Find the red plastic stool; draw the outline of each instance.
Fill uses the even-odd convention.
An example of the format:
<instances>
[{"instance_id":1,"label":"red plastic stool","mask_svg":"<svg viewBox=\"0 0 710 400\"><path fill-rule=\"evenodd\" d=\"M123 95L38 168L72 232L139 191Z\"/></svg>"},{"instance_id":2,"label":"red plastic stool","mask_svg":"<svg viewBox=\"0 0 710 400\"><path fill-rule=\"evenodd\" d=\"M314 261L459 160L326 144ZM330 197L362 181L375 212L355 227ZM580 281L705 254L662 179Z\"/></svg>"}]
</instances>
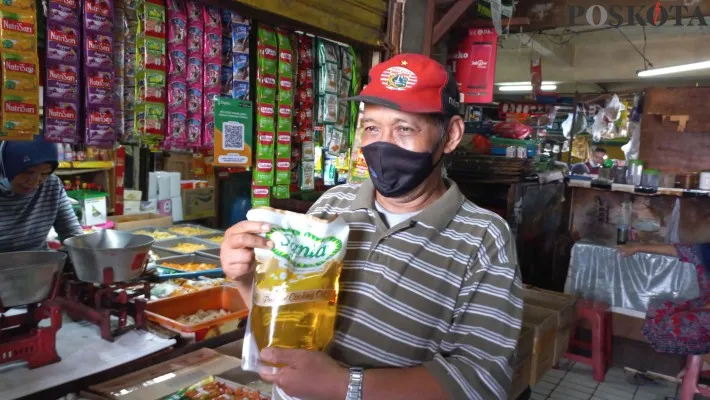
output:
<instances>
[{"instance_id":1,"label":"red plastic stool","mask_svg":"<svg viewBox=\"0 0 710 400\"><path fill-rule=\"evenodd\" d=\"M710 388L704 386L702 387L698 386L698 382L699 378L702 374L703 358L699 355L691 355L687 357L687 361L684 369L685 373L683 377L680 392L680 400L693 400L696 393L700 394L703 396L710 396ZM705 376L709 375L706 371Z\"/></svg>"},{"instance_id":2,"label":"red plastic stool","mask_svg":"<svg viewBox=\"0 0 710 400\"><path fill-rule=\"evenodd\" d=\"M563 356L567 359L589 365L593 367L593 379L598 382L604 382L606 372L611 365L612 355L612 332L611 313L608 305L603 303L589 300L579 300L576 305L577 320L572 329L569 345L570 348L575 347L591 351L591 357L588 357L572 353L569 351ZM590 343L576 339L576 329L581 319L591 322L592 342Z\"/></svg>"}]
</instances>

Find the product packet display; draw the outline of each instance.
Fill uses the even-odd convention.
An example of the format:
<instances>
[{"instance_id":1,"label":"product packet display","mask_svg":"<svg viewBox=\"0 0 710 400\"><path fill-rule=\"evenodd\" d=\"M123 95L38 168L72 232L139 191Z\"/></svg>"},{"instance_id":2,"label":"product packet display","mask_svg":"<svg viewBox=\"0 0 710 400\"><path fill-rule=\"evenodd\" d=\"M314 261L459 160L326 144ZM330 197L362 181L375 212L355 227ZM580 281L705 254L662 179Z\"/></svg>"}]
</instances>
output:
<instances>
[{"instance_id":1,"label":"product packet display","mask_svg":"<svg viewBox=\"0 0 710 400\"><path fill-rule=\"evenodd\" d=\"M270 204L270 194L271 188L268 186L258 186L252 185L251 190L252 194L251 198L252 208L261 207L268 207Z\"/></svg>"},{"instance_id":2,"label":"product packet display","mask_svg":"<svg viewBox=\"0 0 710 400\"><path fill-rule=\"evenodd\" d=\"M78 127L79 118L78 101L64 101L52 99L48 99L45 104L45 114L44 137L45 141L57 143L62 143L75 144L79 142Z\"/></svg>"},{"instance_id":3,"label":"product packet display","mask_svg":"<svg viewBox=\"0 0 710 400\"><path fill-rule=\"evenodd\" d=\"M257 105L257 131L266 131L275 132L274 116L275 118L275 107L271 104L266 103L262 103Z\"/></svg>"},{"instance_id":4,"label":"product packet display","mask_svg":"<svg viewBox=\"0 0 710 400\"><path fill-rule=\"evenodd\" d=\"M123 96L125 89L125 85L126 33L127 25L125 9L121 0L114 5L113 26L114 58L114 84L113 91L115 112L115 126L117 138L122 141L125 136L125 97Z\"/></svg>"},{"instance_id":5,"label":"product packet display","mask_svg":"<svg viewBox=\"0 0 710 400\"><path fill-rule=\"evenodd\" d=\"M115 105L114 92L114 75L112 71L106 71L90 69L85 72L85 79L86 91L85 104L88 106L105 106L112 107Z\"/></svg>"},{"instance_id":6,"label":"product packet display","mask_svg":"<svg viewBox=\"0 0 710 400\"><path fill-rule=\"evenodd\" d=\"M288 185L275 185L273 188L273 197L276 199L286 199L290 198L290 186Z\"/></svg>"},{"instance_id":7,"label":"product packet display","mask_svg":"<svg viewBox=\"0 0 710 400\"><path fill-rule=\"evenodd\" d=\"M185 2L187 18L187 75L186 80L188 88L187 97L187 146L194 148L202 146L204 124L203 117L203 108L204 94L203 90L204 50L204 35L205 31L204 16L204 7L198 2L193 0L189 0Z\"/></svg>"},{"instance_id":8,"label":"product packet display","mask_svg":"<svg viewBox=\"0 0 710 400\"><path fill-rule=\"evenodd\" d=\"M62 62L69 64L79 64L80 35L79 27L75 26L66 25L61 22L52 21L48 21L47 28L47 59Z\"/></svg>"},{"instance_id":9,"label":"product packet display","mask_svg":"<svg viewBox=\"0 0 710 400\"><path fill-rule=\"evenodd\" d=\"M257 140L256 145L256 158L273 158L275 151L275 136L274 132L268 131L258 131L256 135Z\"/></svg>"},{"instance_id":10,"label":"product packet display","mask_svg":"<svg viewBox=\"0 0 710 400\"><path fill-rule=\"evenodd\" d=\"M324 160L323 175L323 181L325 186L333 186L336 184L337 176L336 162L336 158L331 155L326 155Z\"/></svg>"},{"instance_id":11,"label":"product packet display","mask_svg":"<svg viewBox=\"0 0 710 400\"><path fill-rule=\"evenodd\" d=\"M64 1L60 0L49 0L47 4L47 22L57 22L67 26L78 27L81 22L79 18L79 9L78 0L68 0Z\"/></svg>"},{"instance_id":12,"label":"product packet display","mask_svg":"<svg viewBox=\"0 0 710 400\"><path fill-rule=\"evenodd\" d=\"M284 30L277 28L276 31L278 47L278 76L293 79L294 75L294 70L293 61L294 53L293 48L289 34Z\"/></svg>"},{"instance_id":13,"label":"product packet display","mask_svg":"<svg viewBox=\"0 0 710 400\"><path fill-rule=\"evenodd\" d=\"M214 143L214 110L215 102L221 92L221 83L222 57L221 53L222 45L222 35L221 14L219 10L211 6L207 6L202 9L203 27L203 98L202 103L203 111L202 147L209 148L213 147Z\"/></svg>"},{"instance_id":14,"label":"product packet display","mask_svg":"<svg viewBox=\"0 0 710 400\"><path fill-rule=\"evenodd\" d=\"M2 122L2 128L0 135L6 139L10 137L19 139L30 138L39 131L39 93L38 58L36 53L17 53L9 51L1 51L0 56L2 63L1 73L2 79L2 88L0 100L2 104L1 118Z\"/></svg>"},{"instance_id":15,"label":"product packet display","mask_svg":"<svg viewBox=\"0 0 710 400\"><path fill-rule=\"evenodd\" d=\"M241 18L237 13L232 13L231 35L232 53L233 60L232 65L232 92L231 94L233 98L248 100L250 92L249 69L250 64L249 43L250 26L248 20Z\"/></svg>"},{"instance_id":16,"label":"product packet display","mask_svg":"<svg viewBox=\"0 0 710 400\"><path fill-rule=\"evenodd\" d=\"M278 70L278 55L277 46L278 44L275 32L272 28L261 25L258 28L258 40L257 44L258 56L258 67L260 73L273 76L277 76Z\"/></svg>"},{"instance_id":17,"label":"product packet display","mask_svg":"<svg viewBox=\"0 0 710 400\"><path fill-rule=\"evenodd\" d=\"M253 184L259 186L273 186L274 182L274 162L273 158L257 158L255 162L255 166L253 174Z\"/></svg>"},{"instance_id":18,"label":"product packet display","mask_svg":"<svg viewBox=\"0 0 710 400\"><path fill-rule=\"evenodd\" d=\"M248 167L252 165L252 130L253 126L252 107L251 102L228 98L217 98L215 105L215 128L214 159L215 165L226 166ZM257 159L261 150L257 141L257 143Z\"/></svg>"},{"instance_id":19,"label":"product packet display","mask_svg":"<svg viewBox=\"0 0 710 400\"><path fill-rule=\"evenodd\" d=\"M291 153L291 136L290 132L286 131L284 132L280 132L277 134L276 149L276 157L283 159L290 157Z\"/></svg>"},{"instance_id":20,"label":"product packet display","mask_svg":"<svg viewBox=\"0 0 710 400\"><path fill-rule=\"evenodd\" d=\"M259 359L259 352L266 347L272 347L323 351L334 336L336 309L339 288L338 284L347 245L349 230L347 223L339 217L332 221L328 221L305 215L268 208L254 208L247 213L247 220L268 223L273 229L262 235L276 244L271 250L255 249L256 266L253 287L252 306L247 324L243 348L242 369L254 372L268 366ZM300 322L305 320L317 322L305 325Z\"/></svg>"},{"instance_id":21,"label":"product packet display","mask_svg":"<svg viewBox=\"0 0 710 400\"><path fill-rule=\"evenodd\" d=\"M139 20L139 31L145 34L146 37L151 37L158 38L165 42L166 36L166 27L167 13L164 5L155 3L148 1L143 1L138 10Z\"/></svg>"},{"instance_id":22,"label":"product packet display","mask_svg":"<svg viewBox=\"0 0 710 400\"><path fill-rule=\"evenodd\" d=\"M108 147L112 147L116 140L115 129L114 111L113 107L97 107L87 106L85 110L86 118L84 142L87 146Z\"/></svg>"},{"instance_id":23,"label":"product packet display","mask_svg":"<svg viewBox=\"0 0 710 400\"><path fill-rule=\"evenodd\" d=\"M305 191L311 191L315 189L315 161L309 161L304 159L301 163L299 174L299 186L300 190Z\"/></svg>"},{"instance_id":24,"label":"product packet display","mask_svg":"<svg viewBox=\"0 0 710 400\"><path fill-rule=\"evenodd\" d=\"M291 166L290 163L290 154L288 154L286 158L276 158L276 168L274 182L275 185L289 185L290 183Z\"/></svg>"},{"instance_id":25,"label":"product packet display","mask_svg":"<svg viewBox=\"0 0 710 400\"><path fill-rule=\"evenodd\" d=\"M37 50L37 30L35 13L23 10L16 10L10 11L4 7L0 9L0 17L1 21L0 26L0 50L5 51L32 53L36 54Z\"/></svg>"}]
</instances>

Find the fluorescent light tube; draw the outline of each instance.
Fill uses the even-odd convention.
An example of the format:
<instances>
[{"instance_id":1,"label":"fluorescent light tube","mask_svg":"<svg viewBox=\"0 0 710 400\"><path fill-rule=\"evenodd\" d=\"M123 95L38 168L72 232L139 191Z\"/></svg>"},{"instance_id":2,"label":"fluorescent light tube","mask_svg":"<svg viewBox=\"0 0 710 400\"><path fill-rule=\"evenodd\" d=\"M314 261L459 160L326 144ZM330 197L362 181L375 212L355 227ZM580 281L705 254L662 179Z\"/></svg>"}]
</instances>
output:
<instances>
[{"instance_id":1,"label":"fluorescent light tube","mask_svg":"<svg viewBox=\"0 0 710 400\"><path fill-rule=\"evenodd\" d=\"M505 92L529 92L533 90L532 85L506 85L504 86L500 86L498 90ZM542 91L553 91L557 89L557 85L542 85L541 88Z\"/></svg>"},{"instance_id":2,"label":"fluorescent light tube","mask_svg":"<svg viewBox=\"0 0 710 400\"><path fill-rule=\"evenodd\" d=\"M525 86L530 85L532 84L528 81L529 82L501 82L495 83L495 85L500 86ZM554 85L558 83L559 82L549 81L544 81L543 80L542 85Z\"/></svg>"},{"instance_id":3,"label":"fluorescent light tube","mask_svg":"<svg viewBox=\"0 0 710 400\"><path fill-rule=\"evenodd\" d=\"M647 70L642 70L637 72L637 77L648 77L671 74L677 73L697 70L706 69L710 68L710 61L706 61L702 62L686 64L668 67L658 68Z\"/></svg>"}]
</instances>

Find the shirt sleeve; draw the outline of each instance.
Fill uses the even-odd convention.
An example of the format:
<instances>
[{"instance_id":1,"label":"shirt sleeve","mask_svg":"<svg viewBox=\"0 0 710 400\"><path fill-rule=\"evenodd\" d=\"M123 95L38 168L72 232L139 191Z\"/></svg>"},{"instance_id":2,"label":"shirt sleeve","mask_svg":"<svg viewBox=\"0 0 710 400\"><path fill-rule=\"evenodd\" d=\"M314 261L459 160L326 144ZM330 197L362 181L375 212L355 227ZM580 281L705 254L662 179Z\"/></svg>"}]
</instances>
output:
<instances>
[{"instance_id":1,"label":"shirt sleeve","mask_svg":"<svg viewBox=\"0 0 710 400\"><path fill-rule=\"evenodd\" d=\"M82 228L73 210L69 199L64 189L60 184L59 191L59 197L57 215L53 226L58 235L61 242L67 239L84 233Z\"/></svg>"},{"instance_id":2,"label":"shirt sleeve","mask_svg":"<svg viewBox=\"0 0 710 400\"><path fill-rule=\"evenodd\" d=\"M478 252L473 258L459 293L450 327L442 340L439 354L424 365L448 392L451 399L507 399L512 379L517 343L520 330L523 308L521 276L518 267L514 240L506 223L501 220L495 220L489 225Z\"/></svg>"}]
</instances>

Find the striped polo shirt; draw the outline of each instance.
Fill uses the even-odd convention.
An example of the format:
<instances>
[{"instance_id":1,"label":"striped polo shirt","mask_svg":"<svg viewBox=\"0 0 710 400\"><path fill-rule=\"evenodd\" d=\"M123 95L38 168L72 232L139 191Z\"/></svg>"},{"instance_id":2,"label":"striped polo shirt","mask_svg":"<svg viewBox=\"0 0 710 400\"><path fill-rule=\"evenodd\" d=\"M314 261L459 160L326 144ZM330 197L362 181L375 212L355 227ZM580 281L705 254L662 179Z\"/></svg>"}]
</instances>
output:
<instances>
[{"instance_id":1,"label":"striped polo shirt","mask_svg":"<svg viewBox=\"0 0 710 400\"><path fill-rule=\"evenodd\" d=\"M349 224L350 232L340 286L335 337L328 351L333 358L345 365L367 368L401 368L424 365L453 399L507 399L523 307L521 280L514 241L507 224L501 217L468 201L453 181L446 180L448 190L441 198L417 214L389 229L375 208L374 188L370 180L358 185L342 185L329 190L312 207L309 213L322 218L340 216Z\"/></svg>"},{"instance_id":2,"label":"striped polo shirt","mask_svg":"<svg viewBox=\"0 0 710 400\"><path fill-rule=\"evenodd\" d=\"M70 237L84 233L72 208L61 181L58 177L51 175L38 189L29 195L25 196L17 195L0 186L0 253L16 251L36 251L48 250L47 237L53 226L62 241Z\"/></svg>"}]
</instances>

